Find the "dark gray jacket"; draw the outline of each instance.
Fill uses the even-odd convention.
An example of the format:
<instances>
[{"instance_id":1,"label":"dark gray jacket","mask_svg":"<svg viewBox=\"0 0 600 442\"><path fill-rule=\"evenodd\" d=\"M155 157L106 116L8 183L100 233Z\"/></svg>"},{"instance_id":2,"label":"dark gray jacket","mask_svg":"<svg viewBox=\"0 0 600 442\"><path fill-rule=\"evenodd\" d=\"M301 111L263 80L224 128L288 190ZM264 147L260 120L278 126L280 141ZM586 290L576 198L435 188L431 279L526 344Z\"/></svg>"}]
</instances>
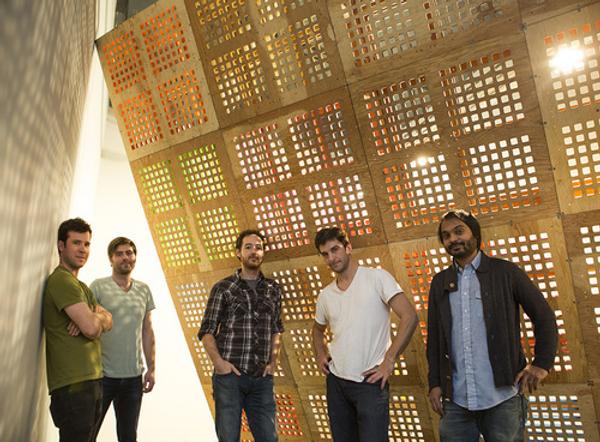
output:
<instances>
[{"instance_id":1,"label":"dark gray jacket","mask_svg":"<svg viewBox=\"0 0 600 442\"><path fill-rule=\"evenodd\" d=\"M521 345L520 336L520 319L519 306L521 306L534 325L535 337L535 357L532 364L548 371L552 368L556 352L558 336L554 312L549 306L540 291L530 280L526 273L513 263L505 260L490 257L482 253L481 262L476 273L480 284L484 318L487 332L487 340L490 360L496 387L511 385L519 371L525 367L526 361ZM429 369L429 389L440 386L445 398L452 399L451 333L452 321L449 297L458 289L456 268L452 265L434 276L430 288L428 308L428 321L427 354Z\"/></svg>"}]
</instances>

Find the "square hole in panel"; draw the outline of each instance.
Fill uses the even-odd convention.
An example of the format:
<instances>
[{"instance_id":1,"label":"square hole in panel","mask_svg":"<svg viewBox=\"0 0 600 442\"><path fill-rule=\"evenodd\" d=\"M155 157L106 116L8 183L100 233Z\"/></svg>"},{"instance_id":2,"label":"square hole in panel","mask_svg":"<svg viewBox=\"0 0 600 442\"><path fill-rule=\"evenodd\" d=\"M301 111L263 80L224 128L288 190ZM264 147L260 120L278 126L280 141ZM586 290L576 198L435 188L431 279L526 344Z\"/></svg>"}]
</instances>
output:
<instances>
[{"instance_id":1,"label":"square hole in panel","mask_svg":"<svg viewBox=\"0 0 600 442\"><path fill-rule=\"evenodd\" d=\"M554 310L558 332L558 348L554 359L553 370L558 373L573 370L573 361L569 350L569 346L566 334L564 317L562 310ZM521 323L521 343L528 360L532 360L535 355L535 341L533 324L528 316L523 313Z\"/></svg>"},{"instance_id":2,"label":"square hole in panel","mask_svg":"<svg viewBox=\"0 0 600 442\"><path fill-rule=\"evenodd\" d=\"M220 161L214 144L206 144L208 145L199 146L181 154L177 158L184 177L191 204L215 199L227 196L228 192Z\"/></svg>"},{"instance_id":3,"label":"square hole in panel","mask_svg":"<svg viewBox=\"0 0 600 442\"><path fill-rule=\"evenodd\" d=\"M158 118L157 110L150 91L145 91L138 95L127 99L118 105L118 112L124 126L129 147L133 150L152 144L163 139L163 133Z\"/></svg>"},{"instance_id":4,"label":"square hole in panel","mask_svg":"<svg viewBox=\"0 0 600 442\"><path fill-rule=\"evenodd\" d=\"M213 48L223 43L246 33L252 29L250 18L246 9L246 0L198 0L193 2L199 26L200 33L203 41L207 49Z\"/></svg>"},{"instance_id":5,"label":"square hole in panel","mask_svg":"<svg viewBox=\"0 0 600 442\"><path fill-rule=\"evenodd\" d=\"M332 440L332 436L329 421L327 406L327 398L325 394L308 394L308 408L311 414L319 436L319 440Z\"/></svg>"},{"instance_id":6,"label":"square hole in panel","mask_svg":"<svg viewBox=\"0 0 600 442\"><path fill-rule=\"evenodd\" d=\"M511 51L507 49L503 51L473 59L439 71L444 96L453 133L455 137L510 124L524 118L524 110Z\"/></svg>"},{"instance_id":7,"label":"square hole in panel","mask_svg":"<svg viewBox=\"0 0 600 442\"><path fill-rule=\"evenodd\" d=\"M284 321L311 320L314 318L317 297L324 286L319 272L317 266L310 266L304 268L278 271L272 272L272 277L278 282L282 289L283 302L282 303L282 317Z\"/></svg>"},{"instance_id":8,"label":"square hole in panel","mask_svg":"<svg viewBox=\"0 0 600 442\"><path fill-rule=\"evenodd\" d=\"M317 229L334 225L338 225L351 237L363 236L373 233L370 216L368 211L363 188L358 175L353 175L307 186L305 189L308 193L308 198L315 225Z\"/></svg>"},{"instance_id":9,"label":"square hole in panel","mask_svg":"<svg viewBox=\"0 0 600 442\"><path fill-rule=\"evenodd\" d=\"M358 265L363 266L381 269L383 268L382 265L381 258L374 256L376 257L371 257L361 258L357 259L357 261Z\"/></svg>"},{"instance_id":10,"label":"square hole in panel","mask_svg":"<svg viewBox=\"0 0 600 442\"><path fill-rule=\"evenodd\" d=\"M374 0L363 2L355 0L346 0L340 4L345 25L346 32L355 66L359 67L365 64L391 57L417 47L418 42L412 15L407 0Z\"/></svg>"},{"instance_id":11,"label":"square hole in panel","mask_svg":"<svg viewBox=\"0 0 600 442\"><path fill-rule=\"evenodd\" d=\"M323 374L320 370L316 361L314 354L312 342L312 333L310 328L290 328L285 331L290 334L289 335L292 342L292 347L288 354L297 365L303 377L324 378ZM330 336L329 329L326 330L325 336L328 343L331 341ZM286 351L288 350L286 346Z\"/></svg>"},{"instance_id":12,"label":"square hole in panel","mask_svg":"<svg viewBox=\"0 0 600 442\"><path fill-rule=\"evenodd\" d=\"M141 62L141 58L139 49L135 40L133 31L128 31L116 36L101 47L102 56L107 72L107 81L111 81L114 93L119 94L137 84L146 80L145 70Z\"/></svg>"},{"instance_id":13,"label":"square hole in panel","mask_svg":"<svg viewBox=\"0 0 600 442\"><path fill-rule=\"evenodd\" d=\"M167 267L175 268L177 267L195 264L200 262L199 255L190 233L188 225L183 217L179 217L156 224L155 229L164 257Z\"/></svg>"},{"instance_id":14,"label":"square hole in panel","mask_svg":"<svg viewBox=\"0 0 600 442\"><path fill-rule=\"evenodd\" d=\"M192 331L197 332L200 327L202 318L205 311L211 288L204 282L191 282L187 283L175 284L175 300L179 306L183 316L180 318L187 328Z\"/></svg>"},{"instance_id":15,"label":"square hole in panel","mask_svg":"<svg viewBox=\"0 0 600 442\"><path fill-rule=\"evenodd\" d=\"M178 208L183 207L182 199L174 183L173 174L170 160L165 160L147 166L140 169L138 173L141 183L142 190L147 207L155 214L162 213Z\"/></svg>"},{"instance_id":16,"label":"square hole in panel","mask_svg":"<svg viewBox=\"0 0 600 442\"><path fill-rule=\"evenodd\" d=\"M576 123L572 125L564 126L561 129L565 149L565 153L569 175L571 182L572 196L576 199L592 196L600 195L600 149L599 144L600 124L600 120L589 120L582 123Z\"/></svg>"},{"instance_id":17,"label":"square hole in panel","mask_svg":"<svg viewBox=\"0 0 600 442\"><path fill-rule=\"evenodd\" d=\"M470 209L475 215L480 214L496 213L501 211L534 206L541 204L541 184L538 179L529 135L522 135L458 150L462 174Z\"/></svg>"},{"instance_id":18,"label":"square hole in panel","mask_svg":"<svg viewBox=\"0 0 600 442\"><path fill-rule=\"evenodd\" d=\"M292 176L283 140L279 133L278 123L274 122L266 126L257 128L237 135L233 139L245 186L248 189L253 189L288 179Z\"/></svg>"},{"instance_id":19,"label":"square hole in panel","mask_svg":"<svg viewBox=\"0 0 600 442\"><path fill-rule=\"evenodd\" d=\"M332 75L324 42L317 16L313 15L289 25L285 31L279 31L269 34L264 37L268 54L271 61L275 82L280 93L285 93L310 84L314 84L324 80Z\"/></svg>"},{"instance_id":20,"label":"square hole in panel","mask_svg":"<svg viewBox=\"0 0 600 442\"><path fill-rule=\"evenodd\" d=\"M399 151L423 144L438 141L440 138L429 91L425 75L364 92L363 99L369 122L372 141L379 157L395 151Z\"/></svg>"},{"instance_id":21,"label":"square hole in panel","mask_svg":"<svg viewBox=\"0 0 600 442\"><path fill-rule=\"evenodd\" d=\"M592 23L587 23L582 26L563 30L553 35L545 36L546 55L548 60L549 72L552 82L552 91L556 104L556 109L560 111L591 105L600 101L600 19Z\"/></svg>"},{"instance_id":22,"label":"square hole in panel","mask_svg":"<svg viewBox=\"0 0 600 442\"><path fill-rule=\"evenodd\" d=\"M595 225L584 226L580 227L581 242L583 247L583 252L585 260L587 281L589 286L589 293L593 296L600 296L600 224L593 224Z\"/></svg>"},{"instance_id":23,"label":"square hole in panel","mask_svg":"<svg viewBox=\"0 0 600 442\"><path fill-rule=\"evenodd\" d=\"M188 43L183 33L183 27L176 6L172 5L139 25L148 58L153 74L157 75L161 72L189 59Z\"/></svg>"},{"instance_id":24,"label":"square hole in panel","mask_svg":"<svg viewBox=\"0 0 600 442\"><path fill-rule=\"evenodd\" d=\"M427 343L427 316L428 298L431 281L434 275L449 266L453 262L442 246L436 249L407 251L403 255L403 265L409 280L409 287L405 289L407 294L412 297L413 303L419 317L419 326L424 343Z\"/></svg>"},{"instance_id":25,"label":"square hole in panel","mask_svg":"<svg viewBox=\"0 0 600 442\"><path fill-rule=\"evenodd\" d=\"M160 96L164 114L167 120L170 132L173 135L203 124L208 121L204 100L197 82L195 71L192 70L179 74L158 86Z\"/></svg>"},{"instance_id":26,"label":"square hole in panel","mask_svg":"<svg viewBox=\"0 0 600 442\"><path fill-rule=\"evenodd\" d=\"M574 395L539 395L529 395L529 408L526 425L527 434L530 441L549 441L582 442L586 440L580 405L578 396Z\"/></svg>"},{"instance_id":27,"label":"square hole in panel","mask_svg":"<svg viewBox=\"0 0 600 442\"><path fill-rule=\"evenodd\" d=\"M283 437L302 437L304 434L298 418L298 407L302 407L301 406L292 395L285 393L279 393L275 392L275 399L277 411L276 416L278 434Z\"/></svg>"},{"instance_id":28,"label":"square hole in panel","mask_svg":"<svg viewBox=\"0 0 600 442\"><path fill-rule=\"evenodd\" d=\"M264 100L267 92L266 82L256 42L252 41L234 50L222 54L210 61L212 71L223 106L227 114L245 108L251 107L260 103Z\"/></svg>"},{"instance_id":29,"label":"square hole in panel","mask_svg":"<svg viewBox=\"0 0 600 442\"><path fill-rule=\"evenodd\" d=\"M432 157L422 157L408 163L398 164L392 164L383 168L387 201L390 206L396 229L413 226L438 222L442 214L455 206L450 179L444 155L440 154Z\"/></svg>"},{"instance_id":30,"label":"square hole in panel","mask_svg":"<svg viewBox=\"0 0 600 442\"><path fill-rule=\"evenodd\" d=\"M313 0L256 0L256 3L260 17L260 23L264 24L284 16L289 12L297 9L311 3Z\"/></svg>"},{"instance_id":31,"label":"square hole in panel","mask_svg":"<svg viewBox=\"0 0 600 442\"><path fill-rule=\"evenodd\" d=\"M423 5L425 9L426 18L431 40L436 40L444 38L454 33L468 30L481 26L486 26L496 19L504 15L504 8L509 0L437 0L433 1L424 1Z\"/></svg>"},{"instance_id":32,"label":"square hole in panel","mask_svg":"<svg viewBox=\"0 0 600 442\"><path fill-rule=\"evenodd\" d=\"M226 206L200 212L196 214L196 218L198 226L209 260L220 260L235 257L235 243L239 230L237 219L234 212L231 207Z\"/></svg>"},{"instance_id":33,"label":"square hole in panel","mask_svg":"<svg viewBox=\"0 0 600 442\"><path fill-rule=\"evenodd\" d=\"M311 243L308 233L306 225L296 190L289 190L251 200L253 211L258 228L264 233L267 238L267 243L266 250L283 249L307 245Z\"/></svg>"},{"instance_id":34,"label":"square hole in panel","mask_svg":"<svg viewBox=\"0 0 600 442\"><path fill-rule=\"evenodd\" d=\"M422 442L426 441L421 424L421 418L418 413L416 400L414 396L410 395L403 395L396 393L390 393L390 424L388 432L390 441L399 441ZM424 420L428 420L427 415Z\"/></svg>"},{"instance_id":35,"label":"square hole in panel","mask_svg":"<svg viewBox=\"0 0 600 442\"><path fill-rule=\"evenodd\" d=\"M354 154L351 148L341 103L334 102L310 111L295 115L289 118L287 122L302 175L304 175L325 169L351 164L355 161Z\"/></svg>"}]
</instances>

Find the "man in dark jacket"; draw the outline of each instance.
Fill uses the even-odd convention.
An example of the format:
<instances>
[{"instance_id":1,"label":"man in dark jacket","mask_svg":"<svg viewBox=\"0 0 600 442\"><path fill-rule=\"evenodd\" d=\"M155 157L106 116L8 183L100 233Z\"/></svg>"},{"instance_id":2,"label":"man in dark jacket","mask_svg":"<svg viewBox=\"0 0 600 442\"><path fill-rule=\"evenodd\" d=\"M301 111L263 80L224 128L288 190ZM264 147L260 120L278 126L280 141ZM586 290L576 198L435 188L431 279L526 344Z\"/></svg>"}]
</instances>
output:
<instances>
[{"instance_id":1,"label":"man in dark jacket","mask_svg":"<svg viewBox=\"0 0 600 442\"><path fill-rule=\"evenodd\" d=\"M453 258L453 264L433 277L429 293L427 355L429 367L429 397L433 410L441 416L440 433L442 441L477 442L481 433L486 441L523 441L527 402L523 394L527 390L531 393L546 376L553 365L558 337L554 313L539 290L519 267L508 261L490 257L481 252L481 228L475 216L458 209L444 214L438 228L438 236L445 249ZM520 306L535 326L535 358L528 364L523 353L520 341Z\"/></svg>"}]
</instances>

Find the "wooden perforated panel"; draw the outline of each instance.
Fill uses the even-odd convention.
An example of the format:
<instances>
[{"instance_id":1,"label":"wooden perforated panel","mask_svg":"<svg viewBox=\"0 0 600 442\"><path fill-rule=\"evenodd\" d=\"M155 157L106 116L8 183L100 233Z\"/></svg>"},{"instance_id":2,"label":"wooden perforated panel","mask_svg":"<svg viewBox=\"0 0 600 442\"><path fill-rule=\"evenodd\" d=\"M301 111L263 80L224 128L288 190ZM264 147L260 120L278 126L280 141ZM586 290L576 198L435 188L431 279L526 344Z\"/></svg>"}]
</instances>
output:
<instances>
[{"instance_id":1,"label":"wooden perforated panel","mask_svg":"<svg viewBox=\"0 0 600 442\"><path fill-rule=\"evenodd\" d=\"M154 4L103 37L97 42L100 59L107 76L107 84L129 159L134 160L218 128L218 124L203 67L196 47L184 0L170 0Z\"/></svg>"},{"instance_id":2,"label":"wooden perforated panel","mask_svg":"<svg viewBox=\"0 0 600 442\"><path fill-rule=\"evenodd\" d=\"M598 104L600 100L600 72L598 66L600 59L600 6L596 3L587 7L532 25L527 31L533 69L539 79L536 83L544 121L561 207L567 213L596 209L600 200L600 152L598 144Z\"/></svg>"},{"instance_id":3,"label":"wooden perforated panel","mask_svg":"<svg viewBox=\"0 0 600 442\"><path fill-rule=\"evenodd\" d=\"M336 0L325 2L310 0L161 0L97 41L111 99L143 205L198 374L209 395L212 366L196 335L211 286L239 265L233 245L239 230L258 227L268 238L263 272L282 286L283 348L276 372L280 437L284 440L330 440L323 380L314 360L311 333L318 293L335 278L313 247L314 235L322 226L340 225L349 232L355 259L362 265L387 269L396 277L420 316L417 334L398 361L392 380L390 440L430 441L436 438L437 418L427 407L425 354L428 293L431 278L452 262L436 238L439 219L448 209L465 208L475 214L483 226L484 252L516 262L538 287L555 313L560 337L553 371L532 401L528 431L530 440L595 440L599 405L600 266L598 258L600 232L599 71L600 3L596 1L552 0ZM521 342L528 357L534 356L533 323L523 314ZM246 426L241 440L252 440Z\"/></svg>"}]
</instances>

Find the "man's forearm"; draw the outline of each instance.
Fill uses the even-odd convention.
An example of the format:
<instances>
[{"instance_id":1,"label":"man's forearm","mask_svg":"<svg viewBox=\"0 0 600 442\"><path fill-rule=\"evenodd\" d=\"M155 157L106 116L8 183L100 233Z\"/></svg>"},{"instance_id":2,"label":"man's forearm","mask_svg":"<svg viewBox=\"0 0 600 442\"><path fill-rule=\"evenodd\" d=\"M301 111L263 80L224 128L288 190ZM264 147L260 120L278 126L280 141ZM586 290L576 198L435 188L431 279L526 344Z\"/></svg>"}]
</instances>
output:
<instances>
[{"instance_id":1,"label":"man's forearm","mask_svg":"<svg viewBox=\"0 0 600 442\"><path fill-rule=\"evenodd\" d=\"M313 346L315 353L316 357L324 356L328 354L327 343L326 345L325 335L324 331L317 327L313 326L312 334L313 340Z\"/></svg>"},{"instance_id":2,"label":"man's forearm","mask_svg":"<svg viewBox=\"0 0 600 442\"><path fill-rule=\"evenodd\" d=\"M219 362L222 358L217 346L216 341L213 335L206 333L202 338L202 342L207 353L213 364L214 365Z\"/></svg>"},{"instance_id":3,"label":"man's forearm","mask_svg":"<svg viewBox=\"0 0 600 442\"><path fill-rule=\"evenodd\" d=\"M142 343L144 355L148 371L154 371L155 367L155 336L152 327L144 327L142 330Z\"/></svg>"}]
</instances>

